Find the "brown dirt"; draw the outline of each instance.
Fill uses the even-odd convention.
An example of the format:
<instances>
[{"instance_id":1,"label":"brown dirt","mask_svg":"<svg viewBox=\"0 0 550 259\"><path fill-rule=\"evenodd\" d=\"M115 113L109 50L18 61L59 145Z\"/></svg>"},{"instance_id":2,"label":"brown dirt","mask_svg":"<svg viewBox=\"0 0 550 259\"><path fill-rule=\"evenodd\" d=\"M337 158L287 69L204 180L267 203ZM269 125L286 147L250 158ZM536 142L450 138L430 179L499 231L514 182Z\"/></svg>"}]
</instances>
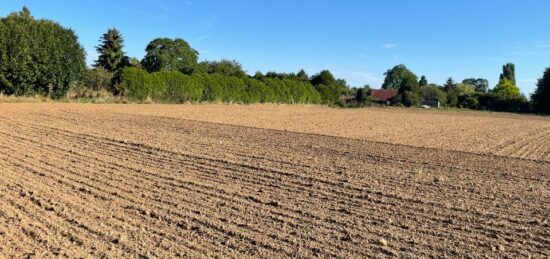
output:
<instances>
[{"instance_id":1,"label":"brown dirt","mask_svg":"<svg viewBox=\"0 0 550 259\"><path fill-rule=\"evenodd\" d=\"M340 110L309 106L143 105L22 104L0 104L0 257L156 257L355 257L393 256L406 257L550 257L550 174L549 141L550 120L541 117L478 113L389 110L382 109Z\"/></svg>"}]
</instances>

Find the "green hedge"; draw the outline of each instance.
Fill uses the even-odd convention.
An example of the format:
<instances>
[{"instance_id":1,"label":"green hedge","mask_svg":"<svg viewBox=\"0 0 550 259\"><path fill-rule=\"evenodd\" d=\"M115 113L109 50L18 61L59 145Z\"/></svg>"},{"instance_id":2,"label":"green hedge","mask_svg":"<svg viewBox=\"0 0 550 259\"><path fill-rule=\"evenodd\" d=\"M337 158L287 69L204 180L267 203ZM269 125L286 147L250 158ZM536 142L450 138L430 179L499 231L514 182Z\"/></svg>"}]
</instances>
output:
<instances>
[{"instance_id":1,"label":"green hedge","mask_svg":"<svg viewBox=\"0 0 550 259\"><path fill-rule=\"evenodd\" d=\"M180 103L190 101L228 102L245 103L321 103L321 96L310 83L298 80L265 78L260 80L252 78L244 78L214 74L198 74L188 75L175 71L166 71L149 73L142 69L131 67L127 67L120 72L119 81L116 88L118 93L127 97L142 101L149 98L155 101Z\"/></svg>"}]
</instances>

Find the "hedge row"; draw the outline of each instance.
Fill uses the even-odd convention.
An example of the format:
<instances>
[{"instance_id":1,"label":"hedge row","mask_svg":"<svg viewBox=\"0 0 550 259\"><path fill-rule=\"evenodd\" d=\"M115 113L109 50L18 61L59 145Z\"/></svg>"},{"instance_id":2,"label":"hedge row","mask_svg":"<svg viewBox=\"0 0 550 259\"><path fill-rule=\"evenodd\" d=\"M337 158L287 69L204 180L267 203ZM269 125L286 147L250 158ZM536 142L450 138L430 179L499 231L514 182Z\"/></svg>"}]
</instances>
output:
<instances>
[{"instance_id":1,"label":"hedge row","mask_svg":"<svg viewBox=\"0 0 550 259\"><path fill-rule=\"evenodd\" d=\"M283 79L263 78L259 80L252 78L242 78L217 74L198 74L188 75L175 71L166 71L150 73L138 68L126 67L120 73L116 89L118 93L127 97L143 101L148 98L157 101L176 102L180 103L190 101L232 102L241 103L321 103L321 96L309 82L289 79Z\"/></svg>"}]
</instances>

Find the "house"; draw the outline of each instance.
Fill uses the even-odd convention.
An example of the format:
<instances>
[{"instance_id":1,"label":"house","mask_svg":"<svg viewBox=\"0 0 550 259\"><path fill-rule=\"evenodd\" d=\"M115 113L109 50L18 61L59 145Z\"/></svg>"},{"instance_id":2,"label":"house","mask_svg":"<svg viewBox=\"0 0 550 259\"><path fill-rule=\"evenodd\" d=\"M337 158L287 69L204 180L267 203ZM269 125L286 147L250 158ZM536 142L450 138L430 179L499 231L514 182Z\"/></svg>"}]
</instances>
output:
<instances>
[{"instance_id":1,"label":"house","mask_svg":"<svg viewBox=\"0 0 550 259\"><path fill-rule=\"evenodd\" d=\"M351 103L356 101L357 99L355 94L351 94L353 95L342 95L340 98L340 100L346 103Z\"/></svg>"},{"instance_id":2,"label":"house","mask_svg":"<svg viewBox=\"0 0 550 259\"><path fill-rule=\"evenodd\" d=\"M373 102L385 104L389 105L390 100L398 94L398 90L396 89L372 89L371 92L371 97Z\"/></svg>"},{"instance_id":3,"label":"house","mask_svg":"<svg viewBox=\"0 0 550 259\"><path fill-rule=\"evenodd\" d=\"M439 109L441 105L439 101L437 100L424 100L423 102L422 100L421 106L425 106L433 108L435 108Z\"/></svg>"}]
</instances>

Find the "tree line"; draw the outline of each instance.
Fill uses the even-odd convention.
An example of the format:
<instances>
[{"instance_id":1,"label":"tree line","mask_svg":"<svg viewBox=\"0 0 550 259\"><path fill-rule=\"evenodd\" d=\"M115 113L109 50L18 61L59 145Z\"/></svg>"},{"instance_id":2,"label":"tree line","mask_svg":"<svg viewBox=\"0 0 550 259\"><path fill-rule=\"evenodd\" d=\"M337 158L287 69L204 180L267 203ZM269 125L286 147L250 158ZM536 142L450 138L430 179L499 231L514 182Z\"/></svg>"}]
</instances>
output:
<instances>
[{"instance_id":1,"label":"tree line","mask_svg":"<svg viewBox=\"0 0 550 259\"><path fill-rule=\"evenodd\" d=\"M499 111L520 112L528 112L533 110L530 102L521 92L519 88L516 84L515 71L515 65L511 63L503 65L503 71L500 76L499 83L491 90L487 79L477 78L470 78L464 79L461 83L457 83L451 76L444 85L430 84L425 76L418 77L404 65L399 65L389 70L385 73L386 77L382 86L383 89L398 89L398 95L392 99L392 103L407 106L418 106L424 101L438 101L442 106L450 107Z\"/></svg>"},{"instance_id":2,"label":"tree line","mask_svg":"<svg viewBox=\"0 0 550 259\"><path fill-rule=\"evenodd\" d=\"M266 102L283 103L316 103L345 105L341 96L354 96L358 105L369 104L370 86L352 88L342 79L337 79L326 69L310 77L304 70L295 73L257 72L253 75L248 75L237 61L224 59L217 61L199 61L199 53L183 39L156 38L145 47L145 56L141 59L127 56L124 51L124 37L115 27L103 34L97 47L98 57L92 68L87 68L85 62L85 52L73 30L64 27L53 21L33 18L25 6L22 11L9 14L0 20L0 93L7 95L41 95L53 98L64 98L70 90L96 91L104 91L117 96L139 100L152 100L160 102L177 102L200 101L252 103ZM443 106L463 108L502 111L550 113L550 68L546 69L530 99L523 95L516 84L514 63L504 64L498 84L490 90L487 79L467 78L458 83L450 77L444 85L430 84L425 76L418 77L404 65L396 66L386 72L382 89L397 89L397 94L391 101L391 105L418 106L424 101L439 101Z\"/></svg>"}]
</instances>

